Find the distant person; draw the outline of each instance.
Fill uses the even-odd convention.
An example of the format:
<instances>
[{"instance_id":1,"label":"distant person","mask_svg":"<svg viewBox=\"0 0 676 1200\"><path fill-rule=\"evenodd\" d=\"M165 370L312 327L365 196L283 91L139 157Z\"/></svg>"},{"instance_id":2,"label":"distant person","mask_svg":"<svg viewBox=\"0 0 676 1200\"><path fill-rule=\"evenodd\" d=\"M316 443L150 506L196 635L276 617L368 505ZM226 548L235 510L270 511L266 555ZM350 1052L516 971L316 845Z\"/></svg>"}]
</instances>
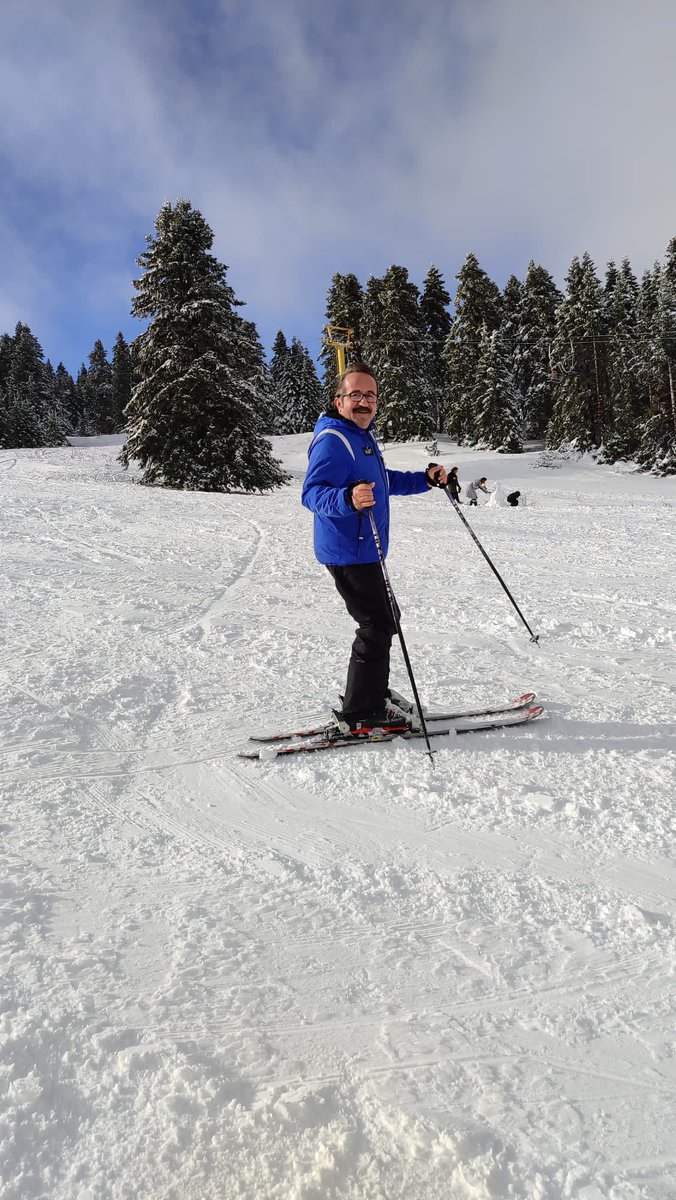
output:
<instances>
[{"instance_id":1,"label":"distant person","mask_svg":"<svg viewBox=\"0 0 676 1200\"><path fill-rule=\"evenodd\" d=\"M520 495L521 495L520 491L516 490L508 494L506 498L509 505L514 506L518 506L519 500Z\"/></svg>"},{"instance_id":2,"label":"distant person","mask_svg":"<svg viewBox=\"0 0 676 1200\"><path fill-rule=\"evenodd\" d=\"M477 494L477 490L480 490L487 495L491 494L489 489L485 485L487 481L486 477L482 477L473 481L467 486L467 495L469 506L477 506L478 502Z\"/></svg>"},{"instance_id":3,"label":"distant person","mask_svg":"<svg viewBox=\"0 0 676 1200\"><path fill-rule=\"evenodd\" d=\"M462 490L458 477L458 467L453 467L448 475L447 486L453 500L459 504L463 502L460 499L460 493Z\"/></svg>"}]
</instances>

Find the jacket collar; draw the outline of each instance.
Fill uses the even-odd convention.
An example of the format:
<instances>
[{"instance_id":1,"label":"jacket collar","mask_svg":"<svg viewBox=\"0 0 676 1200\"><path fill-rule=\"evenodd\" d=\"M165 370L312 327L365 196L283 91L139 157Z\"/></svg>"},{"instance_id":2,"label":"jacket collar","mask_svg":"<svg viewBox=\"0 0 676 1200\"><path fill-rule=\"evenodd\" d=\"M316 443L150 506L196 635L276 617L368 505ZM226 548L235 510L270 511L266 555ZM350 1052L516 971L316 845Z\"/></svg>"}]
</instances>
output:
<instances>
[{"instance_id":1,"label":"jacket collar","mask_svg":"<svg viewBox=\"0 0 676 1200\"><path fill-rule=\"evenodd\" d=\"M375 415L372 419L369 425L366 429L363 429L347 417L335 410L335 412L330 414L326 414L329 418L338 420L344 424L354 428L361 433L368 433L372 432L375 420Z\"/></svg>"}]
</instances>

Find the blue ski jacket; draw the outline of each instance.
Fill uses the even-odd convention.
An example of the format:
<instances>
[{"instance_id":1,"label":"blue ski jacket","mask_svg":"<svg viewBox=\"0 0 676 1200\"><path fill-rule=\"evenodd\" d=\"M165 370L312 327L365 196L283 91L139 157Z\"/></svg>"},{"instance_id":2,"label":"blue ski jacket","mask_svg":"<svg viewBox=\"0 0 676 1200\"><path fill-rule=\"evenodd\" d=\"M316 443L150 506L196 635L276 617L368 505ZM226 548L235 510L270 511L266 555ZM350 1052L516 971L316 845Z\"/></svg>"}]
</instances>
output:
<instances>
[{"instance_id":1,"label":"blue ski jacket","mask_svg":"<svg viewBox=\"0 0 676 1200\"><path fill-rule=\"evenodd\" d=\"M320 563L333 566L345 566L378 561L378 553L367 512L357 512L348 501L348 488L360 481L375 482L373 514L384 555L388 550L390 513L389 496L424 493L430 488L425 472L395 471L387 469L371 428L363 430L356 424L336 413L336 417L323 414L317 422L308 452L308 467L302 490L302 504L314 514L314 551Z\"/></svg>"}]
</instances>

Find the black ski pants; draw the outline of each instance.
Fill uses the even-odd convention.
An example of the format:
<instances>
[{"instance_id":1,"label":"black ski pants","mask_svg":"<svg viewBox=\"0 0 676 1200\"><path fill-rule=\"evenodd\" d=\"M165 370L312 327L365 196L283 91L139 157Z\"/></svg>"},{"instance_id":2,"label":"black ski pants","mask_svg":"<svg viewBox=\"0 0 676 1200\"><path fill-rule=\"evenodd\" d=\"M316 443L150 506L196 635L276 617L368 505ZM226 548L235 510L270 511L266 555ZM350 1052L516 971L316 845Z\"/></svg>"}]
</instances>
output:
<instances>
[{"instance_id":1,"label":"black ski pants","mask_svg":"<svg viewBox=\"0 0 676 1200\"><path fill-rule=\"evenodd\" d=\"M351 617L356 621L358 626L352 647L343 706L343 713L353 719L360 719L383 712L388 691L391 644L396 628L379 562L344 566L327 566Z\"/></svg>"}]
</instances>

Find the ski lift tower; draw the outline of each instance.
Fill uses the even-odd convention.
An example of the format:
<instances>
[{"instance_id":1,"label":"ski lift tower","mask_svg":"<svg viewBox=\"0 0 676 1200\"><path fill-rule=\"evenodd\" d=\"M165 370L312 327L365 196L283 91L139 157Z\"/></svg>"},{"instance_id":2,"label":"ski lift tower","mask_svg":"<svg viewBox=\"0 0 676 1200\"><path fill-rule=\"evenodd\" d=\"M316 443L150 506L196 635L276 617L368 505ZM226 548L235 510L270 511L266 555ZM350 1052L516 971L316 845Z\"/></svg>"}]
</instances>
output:
<instances>
[{"instance_id":1,"label":"ski lift tower","mask_svg":"<svg viewBox=\"0 0 676 1200\"><path fill-rule=\"evenodd\" d=\"M334 349L336 354L337 368L337 374L340 375L345 371L348 353L353 347L353 341L354 329L337 325L326 324L324 335L324 344Z\"/></svg>"}]
</instances>

